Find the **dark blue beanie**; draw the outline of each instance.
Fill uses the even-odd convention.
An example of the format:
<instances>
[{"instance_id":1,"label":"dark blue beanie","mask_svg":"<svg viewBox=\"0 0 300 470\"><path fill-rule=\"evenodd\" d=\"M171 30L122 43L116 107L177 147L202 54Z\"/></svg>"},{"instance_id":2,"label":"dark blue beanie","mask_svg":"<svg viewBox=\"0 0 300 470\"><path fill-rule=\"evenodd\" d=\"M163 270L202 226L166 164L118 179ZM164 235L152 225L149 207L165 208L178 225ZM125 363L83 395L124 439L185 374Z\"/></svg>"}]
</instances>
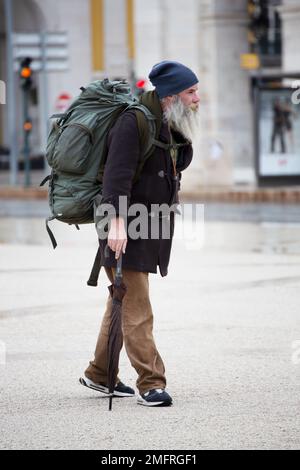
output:
<instances>
[{"instance_id":1,"label":"dark blue beanie","mask_svg":"<svg viewBox=\"0 0 300 470\"><path fill-rule=\"evenodd\" d=\"M198 79L194 72L190 69L184 65L178 62L165 60L153 66L153 67L149 75L149 78L153 86L155 87L160 99L169 96L175 95L192 86L198 83Z\"/></svg>"}]
</instances>

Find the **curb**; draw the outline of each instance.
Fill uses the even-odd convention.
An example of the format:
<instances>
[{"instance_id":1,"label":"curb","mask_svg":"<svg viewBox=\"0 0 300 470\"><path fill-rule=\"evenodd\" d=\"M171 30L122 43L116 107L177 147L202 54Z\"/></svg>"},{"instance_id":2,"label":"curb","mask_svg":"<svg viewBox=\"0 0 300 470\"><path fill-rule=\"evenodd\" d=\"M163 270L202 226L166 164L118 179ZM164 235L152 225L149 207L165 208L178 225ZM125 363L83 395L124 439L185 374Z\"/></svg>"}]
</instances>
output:
<instances>
[{"instance_id":1,"label":"curb","mask_svg":"<svg viewBox=\"0 0 300 470\"><path fill-rule=\"evenodd\" d=\"M33 200L48 199L48 193L47 189L41 188L34 188L14 187L5 186L0 188L0 199L26 199Z\"/></svg>"},{"instance_id":2,"label":"curb","mask_svg":"<svg viewBox=\"0 0 300 470\"><path fill-rule=\"evenodd\" d=\"M227 202L242 203L246 202L287 203L300 203L300 187L294 187L292 188L226 188L222 189L218 188L212 188L208 189L202 188L196 191L180 191L180 200L183 202L187 201L212 202ZM0 199L12 199L47 200L48 196L48 190L44 188L29 188L4 186L0 188Z\"/></svg>"},{"instance_id":3,"label":"curb","mask_svg":"<svg viewBox=\"0 0 300 470\"><path fill-rule=\"evenodd\" d=\"M249 202L253 203L257 202L276 203L300 203L300 187L295 188L266 188L236 189L238 188L230 189L208 189L210 190L203 189L196 191L182 191L180 194L180 199L184 201L193 201L218 202L229 202L240 203Z\"/></svg>"}]
</instances>

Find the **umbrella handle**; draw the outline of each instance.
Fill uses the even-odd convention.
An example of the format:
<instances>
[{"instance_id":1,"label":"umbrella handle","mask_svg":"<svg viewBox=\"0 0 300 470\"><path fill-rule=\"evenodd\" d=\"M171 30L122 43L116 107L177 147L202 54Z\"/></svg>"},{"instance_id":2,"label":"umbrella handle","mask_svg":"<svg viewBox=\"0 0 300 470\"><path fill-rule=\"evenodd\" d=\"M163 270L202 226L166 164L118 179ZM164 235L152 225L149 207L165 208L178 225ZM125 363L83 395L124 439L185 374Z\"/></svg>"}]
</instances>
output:
<instances>
[{"instance_id":1,"label":"umbrella handle","mask_svg":"<svg viewBox=\"0 0 300 470\"><path fill-rule=\"evenodd\" d=\"M116 276L116 277L118 280L122 280L122 252L121 252L117 261ZM106 259L107 258L109 257L109 248L108 244L107 244L104 251Z\"/></svg>"},{"instance_id":2,"label":"umbrella handle","mask_svg":"<svg viewBox=\"0 0 300 470\"><path fill-rule=\"evenodd\" d=\"M116 277L121 278L122 278L122 254L121 252L117 261Z\"/></svg>"}]
</instances>

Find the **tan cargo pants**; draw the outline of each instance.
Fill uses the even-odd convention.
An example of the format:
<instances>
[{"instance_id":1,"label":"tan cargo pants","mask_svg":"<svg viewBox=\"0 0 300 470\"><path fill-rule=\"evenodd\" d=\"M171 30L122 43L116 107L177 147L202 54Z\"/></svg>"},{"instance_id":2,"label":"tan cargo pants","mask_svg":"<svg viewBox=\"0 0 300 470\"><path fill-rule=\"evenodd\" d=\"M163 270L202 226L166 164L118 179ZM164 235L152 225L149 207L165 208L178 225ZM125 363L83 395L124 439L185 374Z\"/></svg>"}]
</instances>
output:
<instances>
[{"instance_id":1,"label":"tan cargo pants","mask_svg":"<svg viewBox=\"0 0 300 470\"><path fill-rule=\"evenodd\" d=\"M165 388L166 384L165 371L165 367L156 347L153 336L153 315L149 295L149 277L147 272L141 272L122 269L123 281L127 287L127 291L123 300L122 313L122 325L123 337L126 351L132 366L134 367L138 375L136 384L138 389L141 394L153 388ZM96 383L107 384L107 351L108 335L112 305L112 298L109 296L107 301L106 308L96 346L95 357L85 372L85 376ZM108 278L112 284L115 274L115 268L105 268Z\"/></svg>"}]
</instances>

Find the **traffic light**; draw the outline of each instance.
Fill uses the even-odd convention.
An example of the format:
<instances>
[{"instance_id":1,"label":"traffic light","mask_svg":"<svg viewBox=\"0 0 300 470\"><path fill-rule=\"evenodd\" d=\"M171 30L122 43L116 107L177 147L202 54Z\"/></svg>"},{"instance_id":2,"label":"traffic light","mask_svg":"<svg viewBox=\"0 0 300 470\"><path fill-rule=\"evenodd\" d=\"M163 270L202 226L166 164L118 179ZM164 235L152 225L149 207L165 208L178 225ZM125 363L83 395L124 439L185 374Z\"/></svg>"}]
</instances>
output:
<instances>
[{"instance_id":1,"label":"traffic light","mask_svg":"<svg viewBox=\"0 0 300 470\"><path fill-rule=\"evenodd\" d=\"M32 70L31 66L32 60L30 57L25 57L27 58L22 59L20 63L19 75L20 79L20 84L22 89L23 105L23 134L24 144L23 149L24 159L25 185L26 187L30 186L30 155L31 151L30 144L30 134L32 130L32 122L30 118L29 111L30 102L32 87Z\"/></svg>"},{"instance_id":2,"label":"traffic light","mask_svg":"<svg viewBox=\"0 0 300 470\"><path fill-rule=\"evenodd\" d=\"M259 41L266 33L269 26L268 1L266 0L248 0L248 12L250 17L249 34L253 42Z\"/></svg>"},{"instance_id":3,"label":"traffic light","mask_svg":"<svg viewBox=\"0 0 300 470\"><path fill-rule=\"evenodd\" d=\"M20 73L21 87L25 90L29 90L32 86L32 72L31 65L32 59L28 57L21 61L20 68Z\"/></svg>"},{"instance_id":4,"label":"traffic light","mask_svg":"<svg viewBox=\"0 0 300 470\"><path fill-rule=\"evenodd\" d=\"M23 126L23 130L26 132L31 132L32 130L32 122L29 118L24 122Z\"/></svg>"}]
</instances>

